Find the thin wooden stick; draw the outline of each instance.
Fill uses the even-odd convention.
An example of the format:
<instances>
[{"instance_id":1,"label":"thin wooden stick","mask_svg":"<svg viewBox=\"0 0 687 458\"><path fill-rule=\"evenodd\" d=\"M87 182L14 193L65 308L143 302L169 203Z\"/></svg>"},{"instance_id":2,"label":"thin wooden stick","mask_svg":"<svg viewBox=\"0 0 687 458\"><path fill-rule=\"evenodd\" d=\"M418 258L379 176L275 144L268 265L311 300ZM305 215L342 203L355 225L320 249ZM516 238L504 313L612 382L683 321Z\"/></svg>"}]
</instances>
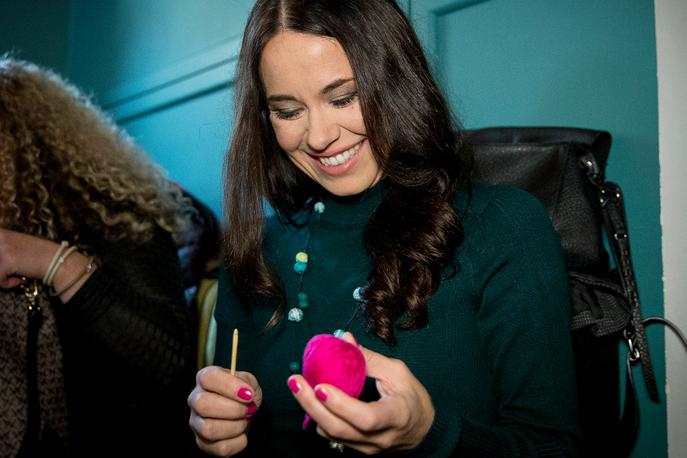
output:
<instances>
[{"instance_id":1,"label":"thin wooden stick","mask_svg":"<svg viewBox=\"0 0 687 458\"><path fill-rule=\"evenodd\" d=\"M232 348L231 362L230 371L232 375L235 375L236 371L237 354L238 346L238 340L239 334L238 329L234 329L233 333Z\"/></svg>"}]
</instances>

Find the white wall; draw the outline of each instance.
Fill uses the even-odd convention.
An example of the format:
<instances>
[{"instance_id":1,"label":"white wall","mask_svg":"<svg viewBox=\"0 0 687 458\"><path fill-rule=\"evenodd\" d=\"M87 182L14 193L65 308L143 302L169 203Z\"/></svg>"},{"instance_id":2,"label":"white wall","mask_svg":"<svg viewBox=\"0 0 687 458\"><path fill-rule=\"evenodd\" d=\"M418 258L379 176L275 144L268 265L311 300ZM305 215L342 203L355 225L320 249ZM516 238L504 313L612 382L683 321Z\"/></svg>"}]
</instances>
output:
<instances>
[{"instance_id":1,"label":"white wall","mask_svg":"<svg viewBox=\"0 0 687 458\"><path fill-rule=\"evenodd\" d=\"M687 143L684 138L687 131L687 86L686 82L687 68L687 2L683 0L655 0L659 110L659 149L661 196L661 220L663 235L664 308L665 316L687 332L687 217L687 206L683 203L687 192ZM666 341L668 440L669 457L687 457L687 437L685 433L687 422L687 353L676 338L666 329Z\"/></svg>"}]
</instances>

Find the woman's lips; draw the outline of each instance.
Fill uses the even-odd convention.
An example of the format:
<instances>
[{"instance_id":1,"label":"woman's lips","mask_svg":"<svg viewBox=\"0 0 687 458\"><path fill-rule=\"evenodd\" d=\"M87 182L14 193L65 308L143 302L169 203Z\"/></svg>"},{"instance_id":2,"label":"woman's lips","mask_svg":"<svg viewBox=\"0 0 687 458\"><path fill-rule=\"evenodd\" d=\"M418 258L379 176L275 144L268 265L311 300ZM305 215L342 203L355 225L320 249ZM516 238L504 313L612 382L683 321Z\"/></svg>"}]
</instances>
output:
<instances>
[{"instance_id":1,"label":"woman's lips","mask_svg":"<svg viewBox=\"0 0 687 458\"><path fill-rule=\"evenodd\" d=\"M345 173L349 170L358 162L360 149L363 148L366 141L363 140L347 150L338 154L325 157L323 156L311 156L311 157L319 169L323 172L330 175L337 175Z\"/></svg>"}]
</instances>

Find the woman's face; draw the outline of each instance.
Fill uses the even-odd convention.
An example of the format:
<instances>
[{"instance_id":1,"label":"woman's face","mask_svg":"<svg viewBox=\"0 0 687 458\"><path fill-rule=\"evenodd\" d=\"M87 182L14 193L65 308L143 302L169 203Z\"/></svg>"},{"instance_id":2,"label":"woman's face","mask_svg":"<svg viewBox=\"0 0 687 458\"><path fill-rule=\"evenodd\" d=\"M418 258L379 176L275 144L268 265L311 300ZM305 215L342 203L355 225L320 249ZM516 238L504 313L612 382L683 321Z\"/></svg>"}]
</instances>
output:
<instances>
[{"instance_id":1,"label":"woman's face","mask_svg":"<svg viewBox=\"0 0 687 458\"><path fill-rule=\"evenodd\" d=\"M289 31L280 33L268 41L261 56L260 73L266 96L272 124L278 143L297 167L331 193L340 196L354 195L362 192L376 183L380 177L380 168L371 152L361 111L353 72L344 51L336 39Z\"/></svg>"}]
</instances>

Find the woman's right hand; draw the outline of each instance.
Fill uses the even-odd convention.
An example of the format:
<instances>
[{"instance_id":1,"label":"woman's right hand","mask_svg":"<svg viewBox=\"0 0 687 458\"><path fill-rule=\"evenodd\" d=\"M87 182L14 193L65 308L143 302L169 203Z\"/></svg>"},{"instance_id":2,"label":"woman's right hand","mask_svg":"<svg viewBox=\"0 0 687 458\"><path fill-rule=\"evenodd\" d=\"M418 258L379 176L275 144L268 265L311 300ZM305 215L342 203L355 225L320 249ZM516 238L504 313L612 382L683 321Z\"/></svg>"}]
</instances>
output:
<instances>
[{"instance_id":1,"label":"woman's right hand","mask_svg":"<svg viewBox=\"0 0 687 458\"><path fill-rule=\"evenodd\" d=\"M200 370L196 377L196 386L189 396L188 401L191 411L189 423L195 435L197 445L205 452L213 455L225 457L232 456L244 450L247 445L247 429L250 419L259 408L262 401L262 392L257 380L253 374L246 372L238 372L232 376L229 370L217 366L209 366Z\"/></svg>"}]
</instances>

